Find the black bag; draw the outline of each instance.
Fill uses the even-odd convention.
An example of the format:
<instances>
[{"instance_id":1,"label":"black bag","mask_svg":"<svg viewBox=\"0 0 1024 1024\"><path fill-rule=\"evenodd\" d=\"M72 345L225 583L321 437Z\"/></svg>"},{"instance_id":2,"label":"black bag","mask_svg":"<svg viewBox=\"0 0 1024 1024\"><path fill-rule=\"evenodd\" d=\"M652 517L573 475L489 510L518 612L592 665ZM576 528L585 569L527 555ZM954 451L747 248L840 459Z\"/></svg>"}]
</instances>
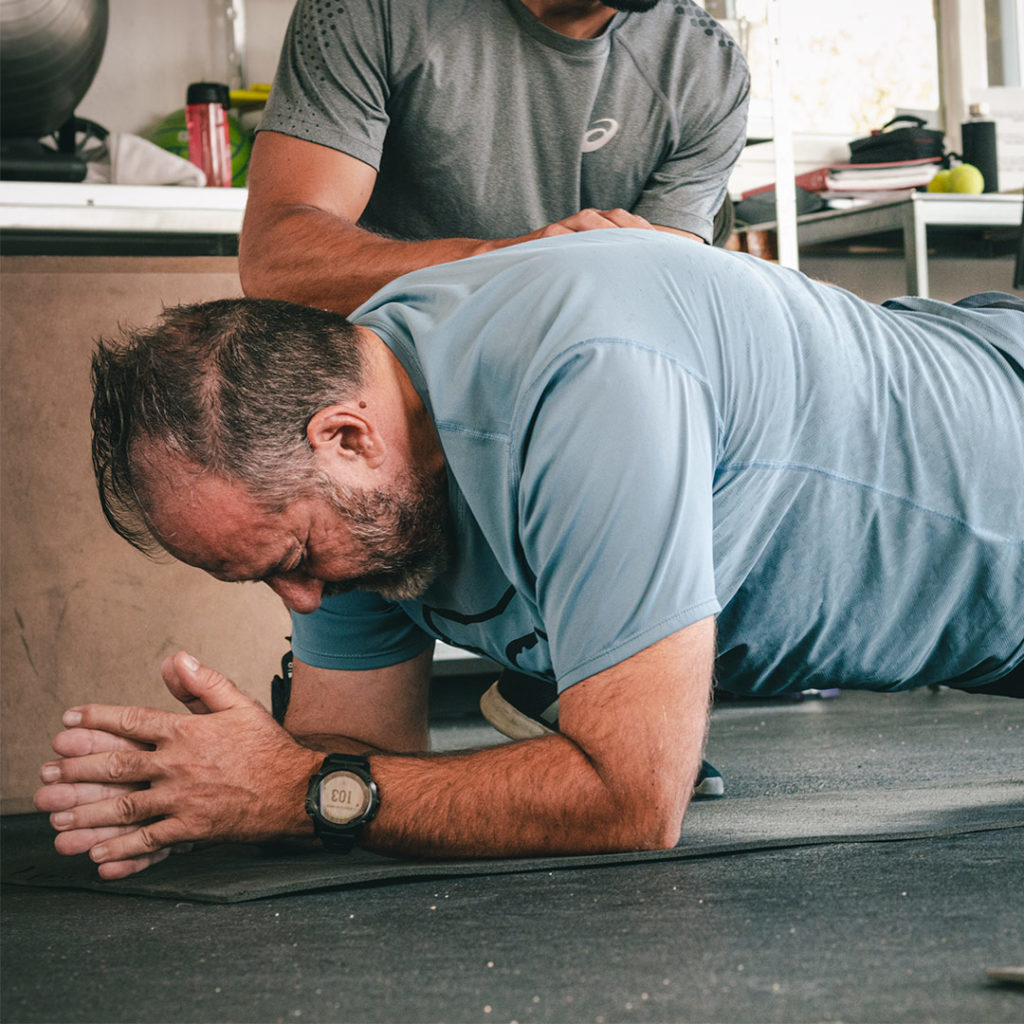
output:
<instances>
[{"instance_id":1,"label":"black bag","mask_svg":"<svg viewBox=\"0 0 1024 1024\"><path fill-rule=\"evenodd\" d=\"M855 140L850 143L851 163L879 163L940 157L944 156L944 132L937 130L924 128L925 120L914 115L901 115L889 120L879 131L875 131L868 137ZM902 122L910 122L910 126L892 128Z\"/></svg>"}]
</instances>

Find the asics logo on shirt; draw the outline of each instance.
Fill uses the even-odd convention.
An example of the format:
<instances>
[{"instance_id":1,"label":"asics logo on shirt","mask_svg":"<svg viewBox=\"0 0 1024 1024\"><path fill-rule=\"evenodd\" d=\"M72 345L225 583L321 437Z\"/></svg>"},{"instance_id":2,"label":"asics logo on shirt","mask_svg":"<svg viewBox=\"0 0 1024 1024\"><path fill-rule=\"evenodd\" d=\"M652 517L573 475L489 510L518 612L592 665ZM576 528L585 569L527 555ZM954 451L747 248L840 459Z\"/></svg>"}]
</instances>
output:
<instances>
[{"instance_id":1,"label":"asics logo on shirt","mask_svg":"<svg viewBox=\"0 0 1024 1024\"><path fill-rule=\"evenodd\" d=\"M581 149L583 153L596 151L605 145L617 132L620 124L615 120L610 118L597 119L584 135Z\"/></svg>"}]
</instances>

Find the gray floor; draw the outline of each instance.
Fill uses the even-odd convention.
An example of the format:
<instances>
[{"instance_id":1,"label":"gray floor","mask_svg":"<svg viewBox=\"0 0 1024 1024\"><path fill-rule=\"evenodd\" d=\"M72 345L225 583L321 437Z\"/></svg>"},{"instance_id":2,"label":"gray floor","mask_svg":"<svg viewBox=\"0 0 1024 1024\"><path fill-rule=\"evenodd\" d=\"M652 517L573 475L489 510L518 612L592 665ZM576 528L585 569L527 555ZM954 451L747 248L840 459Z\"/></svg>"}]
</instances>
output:
<instances>
[{"instance_id":1,"label":"gray floor","mask_svg":"<svg viewBox=\"0 0 1024 1024\"><path fill-rule=\"evenodd\" d=\"M816 846L705 858L513 875L409 881L220 906L67 890L3 887L1 1017L6 1022L53 1021L522 1021L1024 1021L1024 988L988 982L986 968L1024 963L1024 829L1008 828L939 838ZM732 800L861 789L878 781L880 797L958 777L1024 779L1024 702L946 692L887 697L851 694L823 703L722 706L715 713L709 754L726 775ZM4 820L4 855L9 858L49 846L44 821L28 816ZM489 730L465 719L436 729L439 747L495 740ZM1024 813L1007 807L1007 824Z\"/></svg>"}]
</instances>

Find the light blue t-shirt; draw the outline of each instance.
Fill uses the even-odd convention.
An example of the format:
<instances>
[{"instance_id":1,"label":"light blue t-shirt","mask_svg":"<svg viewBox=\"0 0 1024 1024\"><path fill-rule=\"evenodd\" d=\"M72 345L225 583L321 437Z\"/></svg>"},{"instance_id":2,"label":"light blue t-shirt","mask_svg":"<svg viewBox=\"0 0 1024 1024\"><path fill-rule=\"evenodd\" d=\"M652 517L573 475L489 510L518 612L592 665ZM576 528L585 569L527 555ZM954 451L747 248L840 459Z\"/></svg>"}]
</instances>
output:
<instances>
[{"instance_id":1,"label":"light blue t-shirt","mask_svg":"<svg viewBox=\"0 0 1024 1024\"><path fill-rule=\"evenodd\" d=\"M904 299L910 310L888 310L766 262L649 231L599 231L549 239L409 274L386 287L355 313L355 321L379 334L399 358L431 412L447 463L458 548L452 566L419 601L395 605L364 593L331 598L314 614L293 616L295 655L323 668L365 669L405 660L435 636L567 687L621 661L688 624L717 614L719 685L740 692L774 693L829 685L893 690L945 680L980 685L1006 674L1024 655L1024 312L994 309L971 311L927 299Z\"/></svg>"}]
</instances>

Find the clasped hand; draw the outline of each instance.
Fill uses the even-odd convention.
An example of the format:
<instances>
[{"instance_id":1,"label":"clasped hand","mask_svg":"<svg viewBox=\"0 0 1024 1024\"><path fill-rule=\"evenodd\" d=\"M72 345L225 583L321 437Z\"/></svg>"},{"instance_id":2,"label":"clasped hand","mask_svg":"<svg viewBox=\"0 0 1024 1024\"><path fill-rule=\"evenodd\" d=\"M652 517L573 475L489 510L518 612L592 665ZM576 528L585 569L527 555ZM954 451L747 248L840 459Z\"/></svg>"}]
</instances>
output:
<instances>
[{"instance_id":1,"label":"clasped hand","mask_svg":"<svg viewBox=\"0 0 1024 1024\"><path fill-rule=\"evenodd\" d=\"M42 787L34 796L35 807L50 813L52 826L59 832L54 845L61 854L89 853L105 880L126 877L164 859L173 850L197 841L259 840L309 831L302 804L306 784L323 756L298 745L259 704L217 671L201 665L189 655L181 652L163 663L162 676L170 692L190 710L190 715L131 706L85 705L69 709L62 718L66 729L55 736L52 747L60 757L41 766Z\"/></svg>"}]
</instances>

